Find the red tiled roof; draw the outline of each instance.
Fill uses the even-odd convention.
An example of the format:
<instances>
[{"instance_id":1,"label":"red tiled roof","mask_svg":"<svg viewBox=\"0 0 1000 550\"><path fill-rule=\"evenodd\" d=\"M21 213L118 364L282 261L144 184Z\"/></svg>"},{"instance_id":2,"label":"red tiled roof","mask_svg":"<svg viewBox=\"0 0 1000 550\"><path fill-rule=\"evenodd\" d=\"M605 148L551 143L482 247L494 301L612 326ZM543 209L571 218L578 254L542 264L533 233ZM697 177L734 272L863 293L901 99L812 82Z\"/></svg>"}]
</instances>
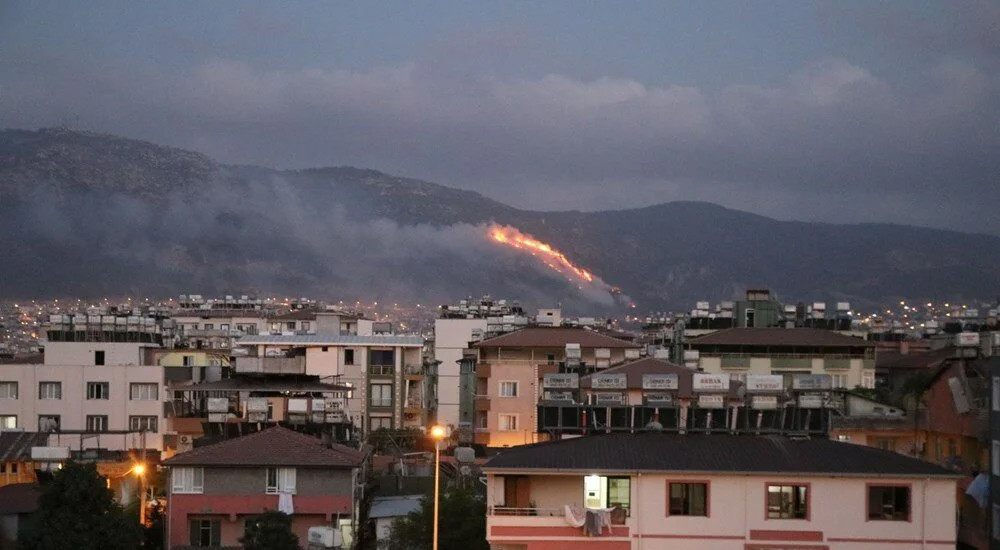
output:
<instances>
[{"instance_id":1,"label":"red tiled roof","mask_svg":"<svg viewBox=\"0 0 1000 550\"><path fill-rule=\"evenodd\" d=\"M41 489L36 483L17 483L0 487L0 515L32 513L38 508L38 500L41 494Z\"/></svg>"},{"instance_id":2,"label":"red tiled roof","mask_svg":"<svg viewBox=\"0 0 1000 550\"><path fill-rule=\"evenodd\" d=\"M334 444L328 447L320 439L278 426L266 429L253 434L194 449L177 455L163 462L166 466L229 466L234 467L267 466L323 467L332 468L356 468L362 461L362 455L359 451L342 445Z\"/></svg>"},{"instance_id":3,"label":"red tiled roof","mask_svg":"<svg viewBox=\"0 0 1000 550\"><path fill-rule=\"evenodd\" d=\"M696 347L706 345L757 346L791 346L814 347L874 347L873 343L855 337L847 336L830 330L810 328L732 328L721 330L688 340L689 344Z\"/></svg>"},{"instance_id":4,"label":"red tiled roof","mask_svg":"<svg viewBox=\"0 0 1000 550\"><path fill-rule=\"evenodd\" d=\"M637 344L613 338L588 329L560 327L556 328L544 327L530 327L484 340L476 344L476 347L549 348L562 348L571 343L579 344L583 348L639 348Z\"/></svg>"}]
</instances>

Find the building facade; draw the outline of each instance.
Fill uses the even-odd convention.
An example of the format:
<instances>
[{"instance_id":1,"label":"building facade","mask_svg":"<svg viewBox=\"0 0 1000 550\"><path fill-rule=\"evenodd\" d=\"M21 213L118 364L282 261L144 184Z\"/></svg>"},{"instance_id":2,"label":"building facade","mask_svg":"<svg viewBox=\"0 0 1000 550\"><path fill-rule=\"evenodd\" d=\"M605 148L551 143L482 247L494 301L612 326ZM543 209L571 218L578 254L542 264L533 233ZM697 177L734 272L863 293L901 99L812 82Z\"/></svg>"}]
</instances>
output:
<instances>
[{"instance_id":1,"label":"building facade","mask_svg":"<svg viewBox=\"0 0 1000 550\"><path fill-rule=\"evenodd\" d=\"M521 550L560 548L633 550L663 548L709 550L890 550L943 549L956 547L955 476L945 469L886 451L825 440L796 440L775 436L682 435L650 433L598 435L512 448L487 462L487 538L494 549Z\"/></svg>"},{"instance_id":2,"label":"building facade","mask_svg":"<svg viewBox=\"0 0 1000 550\"><path fill-rule=\"evenodd\" d=\"M169 459L164 463L171 471L166 525L168 548L207 547L237 547L248 523L267 510L280 510L292 515L292 529L304 546L309 528L323 526L335 528L349 541L355 524L354 490L362 459L361 452L335 444L325 444L319 439L279 427L274 427L250 435L195 449Z\"/></svg>"}]
</instances>

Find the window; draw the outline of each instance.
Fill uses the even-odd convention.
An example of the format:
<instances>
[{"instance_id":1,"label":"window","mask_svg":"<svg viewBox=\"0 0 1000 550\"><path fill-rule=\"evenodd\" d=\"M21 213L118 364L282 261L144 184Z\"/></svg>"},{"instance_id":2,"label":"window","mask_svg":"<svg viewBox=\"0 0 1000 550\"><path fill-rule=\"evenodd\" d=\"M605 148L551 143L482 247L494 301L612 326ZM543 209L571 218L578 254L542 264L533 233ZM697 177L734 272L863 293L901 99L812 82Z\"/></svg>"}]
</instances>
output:
<instances>
[{"instance_id":1,"label":"window","mask_svg":"<svg viewBox=\"0 0 1000 550\"><path fill-rule=\"evenodd\" d=\"M17 429L17 415L0 415L0 429Z\"/></svg>"},{"instance_id":2,"label":"window","mask_svg":"<svg viewBox=\"0 0 1000 550\"><path fill-rule=\"evenodd\" d=\"M156 433L158 426L158 418L155 416L129 416L129 429L133 431Z\"/></svg>"},{"instance_id":3,"label":"window","mask_svg":"<svg viewBox=\"0 0 1000 550\"><path fill-rule=\"evenodd\" d=\"M626 477L609 477L605 479L607 483L606 492L607 497L606 508L616 507L621 508L627 511L630 509L630 478Z\"/></svg>"},{"instance_id":4,"label":"window","mask_svg":"<svg viewBox=\"0 0 1000 550\"><path fill-rule=\"evenodd\" d=\"M832 374L831 377L832 388L838 389L841 388L847 388L847 374Z\"/></svg>"},{"instance_id":5,"label":"window","mask_svg":"<svg viewBox=\"0 0 1000 550\"><path fill-rule=\"evenodd\" d=\"M996 376L992 376L992 410L996 412L1000 412L1000 377Z\"/></svg>"},{"instance_id":6,"label":"window","mask_svg":"<svg viewBox=\"0 0 1000 550\"><path fill-rule=\"evenodd\" d=\"M499 414L498 417L499 431L518 431L518 415L514 414Z\"/></svg>"},{"instance_id":7,"label":"window","mask_svg":"<svg viewBox=\"0 0 1000 550\"><path fill-rule=\"evenodd\" d=\"M808 519L808 485L767 485L767 519Z\"/></svg>"},{"instance_id":8,"label":"window","mask_svg":"<svg viewBox=\"0 0 1000 550\"><path fill-rule=\"evenodd\" d=\"M891 437L873 437L872 440L873 446L880 449L890 451L896 451L896 439Z\"/></svg>"},{"instance_id":9,"label":"window","mask_svg":"<svg viewBox=\"0 0 1000 550\"><path fill-rule=\"evenodd\" d=\"M310 330L310 322L308 321L303 321L302 324L302 331L306 332Z\"/></svg>"},{"instance_id":10,"label":"window","mask_svg":"<svg viewBox=\"0 0 1000 550\"><path fill-rule=\"evenodd\" d=\"M1000 540L1000 505L994 504L992 506L992 513L993 539L996 540Z\"/></svg>"},{"instance_id":11,"label":"window","mask_svg":"<svg viewBox=\"0 0 1000 550\"><path fill-rule=\"evenodd\" d=\"M154 401L158 399L158 383L130 383L130 400L150 401Z\"/></svg>"},{"instance_id":12,"label":"window","mask_svg":"<svg viewBox=\"0 0 1000 550\"><path fill-rule=\"evenodd\" d=\"M172 471L172 493L190 493L199 494L204 492L204 470L201 468L179 468L175 467Z\"/></svg>"},{"instance_id":13,"label":"window","mask_svg":"<svg viewBox=\"0 0 1000 550\"><path fill-rule=\"evenodd\" d=\"M60 415L39 415L39 421L38 423L40 432L49 432L58 431L60 426Z\"/></svg>"},{"instance_id":14,"label":"window","mask_svg":"<svg viewBox=\"0 0 1000 550\"><path fill-rule=\"evenodd\" d=\"M518 381L500 381L499 393L500 397L517 397L518 393Z\"/></svg>"},{"instance_id":15,"label":"window","mask_svg":"<svg viewBox=\"0 0 1000 550\"><path fill-rule=\"evenodd\" d=\"M355 349L344 349L344 365L355 365Z\"/></svg>"},{"instance_id":16,"label":"window","mask_svg":"<svg viewBox=\"0 0 1000 550\"><path fill-rule=\"evenodd\" d=\"M220 331L228 333L230 330L230 325L228 324L220 324Z\"/></svg>"},{"instance_id":17,"label":"window","mask_svg":"<svg viewBox=\"0 0 1000 550\"><path fill-rule=\"evenodd\" d=\"M328 346L322 346L321 349L322 352L324 353L328 352Z\"/></svg>"},{"instance_id":18,"label":"window","mask_svg":"<svg viewBox=\"0 0 1000 550\"><path fill-rule=\"evenodd\" d=\"M295 327L296 325L294 321L290 322L286 322L285 324L287 332L288 331L295 331Z\"/></svg>"},{"instance_id":19,"label":"window","mask_svg":"<svg viewBox=\"0 0 1000 550\"><path fill-rule=\"evenodd\" d=\"M109 399L109 382L87 382L87 391L86 398L89 400L105 400Z\"/></svg>"},{"instance_id":20,"label":"window","mask_svg":"<svg viewBox=\"0 0 1000 550\"><path fill-rule=\"evenodd\" d=\"M370 406L375 407L392 407L392 390L393 388L391 384L373 384L369 387L371 388L370 397Z\"/></svg>"},{"instance_id":21,"label":"window","mask_svg":"<svg viewBox=\"0 0 1000 550\"><path fill-rule=\"evenodd\" d=\"M875 388L875 373L872 371L863 371L862 375L861 386L864 388L872 389Z\"/></svg>"},{"instance_id":22,"label":"window","mask_svg":"<svg viewBox=\"0 0 1000 550\"><path fill-rule=\"evenodd\" d=\"M194 360L194 356L192 355L186 355L182 356L182 366L186 367L190 366L194 366L195 361Z\"/></svg>"},{"instance_id":23,"label":"window","mask_svg":"<svg viewBox=\"0 0 1000 550\"><path fill-rule=\"evenodd\" d=\"M369 428L371 432L373 432L379 429L392 429L392 421L391 417L371 417L369 421Z\"/></svg>"},{"instance_id":24,"label":"window","mask_svg":"<svg viewBox=\"0 0 1000 550\"><path fill-rule=\"evenodd\" d=\"M204 326L204 330L208 331L210 330L214 330L214 324L212 323L205 323Z\"/></svg>"},{"instance_id":25,"label":"window","mask_svg":"<svg viewBox=\"0 0 1000 550\"><path fill-rule=\"evenodd\" d=\"M992 473L993 476L1000 476L1000 441L996 440L992 440L992 450L990 455L991 459L991 463Z\"/></svg>"},{"instance_id":26,"label":"window","mask_svg":"<svg viewBox=\"0 0 1000 550\"><path fill-rule=\"evenodd\" d=\"M90 432L103 432L108 430L108 415L86 415L86 429Z\"/></svg>"},{"instance_id":27,"label":"window","mask_svg":"<svg viewBox=\"0 0 1000 550\"><path fill-rule=\"evenodd\" d=\"M548 365L554 365L555 363L555 355L553 354L548 354L546 360Z\"/></svg>"},{"instance_id":28,"label":"window","mask_svg":"<svg viewBox=\"0 0 1000 550\"><path fill-rule=\"evenodd\" d=\"M374 365L393 366L395 363L395 355L394 350L369 350L369 364Z\"/></svg>"},{"instance_id":29,"label":"window","mask_svg":"<svg viewBox=\"0 0 1000 550\"><path fill-rule=\"evenodd\" d=\"M908 521L910 513L910 486L868 486L868 520L877 520Z\"/></svg>"},{"instance_id":30,"label":"window","mask_svg":"<svg viewBox=\"0 0 1000 550\"><path fill-rule=\"evenodd\" d=\"M709 516L708 497L708 482L668 482L668 516Z\"/></svg>"},{"instance_id":31,"label":"window","mask_svg":"<svg viewBox=\"0 0 1000 550\"><path fill-rule=\"evenodd\" d=\"M61 399L61 382L39 382L39 400L45 400L54 399L56 400Z\"/></svg>"},{"instance_id":32,"label":"window","mask_svg":"<svg viewBox=\"0 0 1000 550\"><path fill-rule=\"evenodd\" d=\"M105 365L105 351L99 350L94 352L94 364L98 366Z\"/></svg>"},{"instance_id":33,"label":"window","mask_svg":"<svg viewBox=\"0 0 1000 550\"><path fill-rule=\"evenodd\" d=\"M193 547L216 547L221 546L221 524L220 520L201 519L190 519L190 545Z\"/></svg>"},{"instance_id":34,"label":"window","mask_svg":"<svg viewBox=\"0 0 1000 550\"><path fill-rule=\"evenodd\" d=\"M18 382L14 381L4 381L0 383L0 399L18 399Z\"/></svg>"},{"instance_id":35,"label":"window","mask_svg":"<svg viewBox=\"0 0 1000 550\"><path fill-rule=\"evenodd\" d=\"M947 439L948 447L948 457L957 457L958 455L957 444L955 439L951 438Z\"/></svg>"},{"instance_id":36,"label":"window","mask_svg":"<svg viewBox=\"0 0 1000 550\"><path fill-rule=\"evenodd\" d=\"M486 430L488 427L488 414L484 411L475 414L475 424L476 428Z\"/></svg>"},{"instance_id":37,"label":"window","mask_svg":"<svg viewBox=\"0 0 1000 550\"><path fill-rule=\"evenodd\" d=\"M296 472L295 468L266 468L266 485L265 492L268 494L275 494L282 493L295 494L296 490Z\"/></svg>"}]
</instances>

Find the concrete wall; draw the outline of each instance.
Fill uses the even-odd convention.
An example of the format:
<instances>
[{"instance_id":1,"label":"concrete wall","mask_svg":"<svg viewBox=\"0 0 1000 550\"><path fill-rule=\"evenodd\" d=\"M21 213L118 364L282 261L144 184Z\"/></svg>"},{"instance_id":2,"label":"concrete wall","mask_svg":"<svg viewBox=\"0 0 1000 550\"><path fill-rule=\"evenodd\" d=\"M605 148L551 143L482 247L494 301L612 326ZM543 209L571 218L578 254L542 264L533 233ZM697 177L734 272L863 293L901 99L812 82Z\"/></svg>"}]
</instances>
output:
<instances>
[{"instance_id":1,"label":"concrete wall","mask_svg":"<svg viewBox=\"0 0 1000 550\"><path fill-rule=\"evenodd\" d=\"M474 328L485 331L487 327L487 319L435 319L434 358L440 362L438 369L438 409L437 414L438 422L443 425L457 427L459 422L460 392L460 369L459 362L462 357L462 351L468 348Z\"/></svg>"},{"instance_id":2,"label":"concrete wall","mask_svg":"<svg viewBox=\"0 0 1000 550\"><path fill-rule=\"evenodd\" d=\"M133 343L79 342L49 342L45 344L44 365L58 366L67 365L95 365L95 351L104 351L105 357L105 365L128 365L133 366L142 365L143 349L151 344Z\"/></svg>"},{"instance_id":3,"label":"concrete wall","mask_svg":"<svg viewBox=\"0 0 1000 550\"><path fill-rule=\"evenodd\" d=\"M0 415L15 414L18 418L18 426L30 431L38 430L38 415L59 415L62 430L85 430L87 415L107 415L110 430L127 430L130 416L157 416L159 433L146 435L146 447L162 450L162 433L167 429L163 406L164 392L164 366L96 366L75 364L77 365L0 365L0 381L18 381L18 399L0 399ZM141 447L139 433L124 435L104 435L82 439L82 447L120 450ZM130 383L157 383L159 399L144 401L130 399ZM110 400L87 400L87 382L109 382ZM39 382L61 382L61 399L39 399ZM68 435L55 436L51 444L79 449L81 436Z\"/></svg>"}]
</instances>

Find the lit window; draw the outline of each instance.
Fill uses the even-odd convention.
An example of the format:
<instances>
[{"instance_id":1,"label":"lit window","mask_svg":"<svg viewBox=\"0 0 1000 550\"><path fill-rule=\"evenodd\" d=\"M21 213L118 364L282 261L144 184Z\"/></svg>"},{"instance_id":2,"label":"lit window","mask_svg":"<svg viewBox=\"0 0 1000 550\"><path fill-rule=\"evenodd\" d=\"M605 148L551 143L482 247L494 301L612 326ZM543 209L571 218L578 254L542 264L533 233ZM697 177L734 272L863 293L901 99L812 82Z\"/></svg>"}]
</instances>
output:
<instances>
[{"instance_id":1,"label":"lit window","mask_svg":"<svg viewBox=\"0 0 1000 550\"><path fill-rule=\"evenodd\" d=\"M8 429L12 430L17 428L17 415L0 415L0 429Z\"/></svg>"}]
</instances>

